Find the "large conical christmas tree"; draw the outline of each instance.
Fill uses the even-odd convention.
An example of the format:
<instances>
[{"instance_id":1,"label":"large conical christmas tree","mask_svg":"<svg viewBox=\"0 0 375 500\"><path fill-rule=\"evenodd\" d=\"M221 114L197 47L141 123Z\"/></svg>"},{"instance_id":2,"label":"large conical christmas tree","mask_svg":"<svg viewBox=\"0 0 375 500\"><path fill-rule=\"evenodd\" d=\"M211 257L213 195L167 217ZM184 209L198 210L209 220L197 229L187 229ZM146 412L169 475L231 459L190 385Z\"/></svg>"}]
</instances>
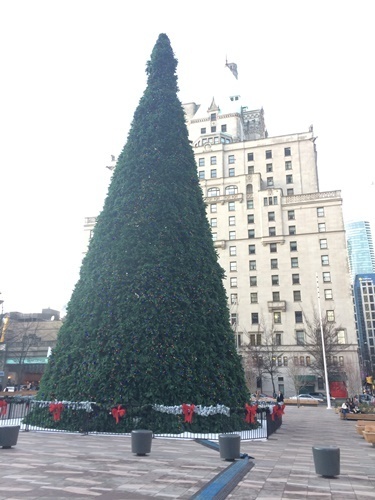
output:
<instances>
[{"instance_id":1,"label":"large conical christmas tree","mask_svg":"<svg viewBox=\"0 0 375 500\"><path fill-rule=\"evenodd\" d=\"M68 305L67 315L40 386L39 397L46 399L54 397L72 401L95 401L101 404L127 403L177 405L186 402L205 405L220 404L243 406L247 397L242 366L236 351L230 324L222 270L218 263L197 176L195 160L188 138L183 108L177 96L176 61L168 37L161 33L147 65L148 85L135 113L127 142L118 160L103 209L98 219L90 245L81 267L80 276Z\"/></svg>"}]
</instances>

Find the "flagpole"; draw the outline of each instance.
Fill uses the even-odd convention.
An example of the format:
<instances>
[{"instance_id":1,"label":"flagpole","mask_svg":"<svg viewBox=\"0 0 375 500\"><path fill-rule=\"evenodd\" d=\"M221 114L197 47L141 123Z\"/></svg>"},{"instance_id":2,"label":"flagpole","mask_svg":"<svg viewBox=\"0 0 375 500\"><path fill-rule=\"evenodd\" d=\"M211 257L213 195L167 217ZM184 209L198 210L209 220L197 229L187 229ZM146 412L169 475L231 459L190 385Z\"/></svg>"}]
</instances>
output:
<instances>
[{"instance_id":1,"label":"flagpole","mask_svg":"<svg viewBox=\"0 0 375 500\"><path fill-rule=\"evenodd\" d=\"M325 381L327 398L327 409L331 409L331 403L329 386L327 366L325 350L325 345L323 329L321 310L320 297L319 285L318 278L318 273L316 273L316 283L318 303L319 316L320 326L321 337L322 347L322 352L324 368Z\"/></svg>"}]
</instances>

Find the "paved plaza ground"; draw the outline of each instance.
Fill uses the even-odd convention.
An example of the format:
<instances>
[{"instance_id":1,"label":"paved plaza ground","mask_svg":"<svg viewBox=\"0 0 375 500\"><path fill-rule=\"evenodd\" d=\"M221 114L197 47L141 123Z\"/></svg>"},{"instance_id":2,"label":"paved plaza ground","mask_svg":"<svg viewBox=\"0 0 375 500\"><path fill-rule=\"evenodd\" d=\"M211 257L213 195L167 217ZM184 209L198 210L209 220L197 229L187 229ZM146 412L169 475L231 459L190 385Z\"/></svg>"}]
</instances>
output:
<instances>
[{"instance_id":1,"label":"paved plaza ground","mask_svg":"<svg viewBox=\"0 0 375 500\"><path fill-rule=\"evenodd\" d=\"M146 456L132 455L130 437L39 432L20 432L17 445L10 449L0 449L0 500L18 500L59 499L137 500L153 498L166 499L188 499L200 493L200 498L213 499L225 498L245 500L262 499L319 499L358 500L375 498L375 449L356 433L354 421L342 421L333 409L328 410L324 405L316 408L302 407L287 407L281 428L267 440L246 442L241 441L241 452L252 457L253 466L225 497L213 496L204 492L204 487L222 472L233 466L231 462L221 460L218 451L191 440L153 439L151 453ZM337 445L340 449L340 475L334 478L324 478L316 474L312 454L312 445Z\"/></svg>"}]
</instances>

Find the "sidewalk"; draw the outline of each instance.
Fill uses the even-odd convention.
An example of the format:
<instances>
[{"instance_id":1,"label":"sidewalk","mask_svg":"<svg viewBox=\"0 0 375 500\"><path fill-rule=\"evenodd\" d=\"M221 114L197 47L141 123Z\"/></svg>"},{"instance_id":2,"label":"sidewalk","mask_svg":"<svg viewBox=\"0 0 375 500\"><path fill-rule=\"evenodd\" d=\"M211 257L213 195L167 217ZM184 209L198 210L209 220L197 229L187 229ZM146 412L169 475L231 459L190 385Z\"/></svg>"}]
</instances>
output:
<instances>
[{"instance_id":1,"label":"sidewalk","mask_svg":"<svg viewBox=\"0 0 375 500\"><path fill-rule=\"evenodd\" d=\"M61 433L21 432L16 446L11 449L0 449L0 500L79 499L120 500L137 500L153 498L170 499L189 499L219 474L229 468L232 463L221 460L218 451L192 441L154 438L150 455L142 457L132 455L130 437L93 435L86 436ZM237 485L226 498L241 499L293 499L297 498L320 499L358 500L375 498L375 449L356 433L354 421L341 421L334 411L321 406L317 408L300 407L287 407L282 426L268 441L241 442L241 452L253 457L254 466ZM341 474L335 478L328 479L316 475L312 454L312 445L338 445L341 455Z\"/></svg>"}]
</instances>

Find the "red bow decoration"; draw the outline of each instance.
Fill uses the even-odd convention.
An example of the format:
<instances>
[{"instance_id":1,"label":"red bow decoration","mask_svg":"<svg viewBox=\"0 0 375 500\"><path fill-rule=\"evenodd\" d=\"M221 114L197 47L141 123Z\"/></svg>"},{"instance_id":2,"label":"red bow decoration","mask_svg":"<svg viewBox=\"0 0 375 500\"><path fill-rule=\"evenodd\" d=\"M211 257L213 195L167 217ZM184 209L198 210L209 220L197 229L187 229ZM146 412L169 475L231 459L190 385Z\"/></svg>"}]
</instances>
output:
<instances>
[{"instance_id":1,"label":"red bow decoration","mask_svg":"<svg viewBox=\"0 0 375 500\"><path fill-rule=\"evenodd\" d=\"M284 413L284 411L285 405L281 405L277 404L273 407L273 411L271 416L273 421L275 420L275 416L277 418L280 418Z\"/></svg>"},{"instance_id":2,"label":"red bow decoration","mask_svg":"<svg viewBox=\"0 0 375 500\"><path fill-rule=\"evenodd\" d=\"M119 406L112 408L111 413L112 415L115 419L117 424L119 423L119 419L125 416L126 412L126 410L124 407L123 409L121 405L117 405Z\"/></svg>"},{"instance_id":3,"label":"red bow decoration","mask_svg":"<svg viewBox=\"0 0 375 500\"><path fill-rule=\"evenodd\" d=\"M61 417L61 414L64 409L64 407L62 403L51 403L49 406L49 411L52 413L54 421L59 421Z\"/></svg>"},{"instance_id":4,"label":"red bow decoration","mask_svg":"<svg viewBox=\"0 0 375 500\"><path fill-rule=\"evenodd\" d=\"M182 410L185 417L185 418L184 422L188 423L192 423L192 419L194 411L195 405L193 404L190 405L186 404L182 404Z\"/></svg>"},{"instance_id":5,"label":"red bow decoration","mask_svg":"<svg viewBox=\"0 0 375 500\"><path fill-rule=\"evenodd\" d=\"M3 400L0 400L0 416L6 415L7 409L7 401Z\"/></svg>"},{"instance_id":6,"label":"red bow decoration","mask_svg":"<svg viewBox=\"0 0 375 500\"><path fill-rule=\"evenodd\" d=\"M258 407L258 405L249 405L247 402L245 405L246 414L245 421L248 423L255 423L256 419L256 414Z\"/></svg>"}]
</instances>

